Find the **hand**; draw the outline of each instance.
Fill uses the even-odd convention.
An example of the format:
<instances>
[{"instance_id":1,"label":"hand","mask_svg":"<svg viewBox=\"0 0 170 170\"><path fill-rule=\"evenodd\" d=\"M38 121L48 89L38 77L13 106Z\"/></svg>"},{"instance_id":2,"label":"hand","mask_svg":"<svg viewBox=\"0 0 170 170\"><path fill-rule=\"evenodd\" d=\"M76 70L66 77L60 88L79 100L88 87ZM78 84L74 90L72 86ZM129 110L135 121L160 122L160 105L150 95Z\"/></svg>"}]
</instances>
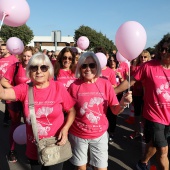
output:
<instances>
[{"instance_id":1,"label":"hand","mask_svg":"<svg viewBox=\"0 0 170 170\"><path fill-rule=\"evenodd\" d=\"M60 132L58 138L57 146L58 145L63 145L67 142L68 138L68 130L67 130L63 128Z\"/></svg>"},{"instance_id":2,"label":"hand","mask_svg":"<svg viewBox=\"0 0 170 170\"><path fill-rule=\"evenodd\" d=\"M122 106L126 106L132 102L132 91L128 91L128 92L124 94L120 102L121 107Z\"/></svg>"}]
</instances>

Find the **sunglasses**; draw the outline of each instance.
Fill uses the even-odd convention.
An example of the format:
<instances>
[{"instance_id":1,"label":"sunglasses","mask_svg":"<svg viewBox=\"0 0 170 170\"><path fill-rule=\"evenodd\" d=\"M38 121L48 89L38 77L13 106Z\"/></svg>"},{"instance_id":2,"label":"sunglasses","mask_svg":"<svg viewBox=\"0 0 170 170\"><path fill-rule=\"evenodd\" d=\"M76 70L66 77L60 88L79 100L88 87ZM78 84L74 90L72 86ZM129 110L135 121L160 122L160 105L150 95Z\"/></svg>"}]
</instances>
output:
<instances>
[{"instance_id":1,"label":"sunglasses","mask_svg":"<svg viewBox=\"0 0 170 170\"><path fill-rule=\"evenodd\" d=\"M140 56L140 58L145 58L146 60L147 56Z\"/></svg>"},{"instance_id":2,"label":"sunglasses","mask_svg":"<svg viewBox=\"0 0 170 170\"><path fill-rule=\"evenodd\" d=\"M160 51L160 52L164 52L165 50L166 53L170 53L170 49L167 47L162 47Z\"/></svg>"},{"instance_id":3,"label":"sunglasses","mask_svg":"<svg viewBox=\"0 0 170 170\"><path fill-rule=\"evenodd\" d=\"M29 70L33 72L37 72L38 70L38 68L40 68L42 72L46 72L49 68L50 67L46 65L36 66L38 65L33 66L33 65L29 67Z\"/></svg>"},{"instance_id":4,"label":"sunglasses","mask_svg":"<svg viewBox=\"0 0 170 170\"><path fill-rule=\"evenodd\" d=\"M115 62L115 60L108 60L111 62Z\"/></svg>"},{"instance_id":5,"label":"sunglasses","mask_svg":"<svg viewBox=\"0 0 170 170\"><path fill-rule=\"evenodd\" d=\"M64 57L61 59L66 60L69 59L67 60L72 61L72 57L62 56Z\"/></svg>"},{"instance_id":6,"label":"sunglasses","mask_svg":"<svg viewBox=\"0 0 170 170\"><path fill-rule=\"evenodd\" d=\"M96 65L95 63L90 63L88 64L82 64L81 67L82 69L86 69L88 67L92 69L93 69L97 66Z\"/></svg>"}]
</instances>

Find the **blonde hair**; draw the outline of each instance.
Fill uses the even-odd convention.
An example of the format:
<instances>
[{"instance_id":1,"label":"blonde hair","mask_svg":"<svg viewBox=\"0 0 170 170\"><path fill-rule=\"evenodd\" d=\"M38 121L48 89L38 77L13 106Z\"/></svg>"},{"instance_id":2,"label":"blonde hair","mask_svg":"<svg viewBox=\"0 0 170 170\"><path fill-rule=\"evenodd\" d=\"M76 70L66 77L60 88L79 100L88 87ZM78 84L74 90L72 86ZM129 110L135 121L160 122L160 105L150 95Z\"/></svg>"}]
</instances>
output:
<instances>
[{"instance_id":1,"label":"blonde hair","mask_svg":"<svg viewBox=\"0 0 170 170\"><path fill-rule=\"evenodd\" d=\"M140 63L140 57L143 56L147 56L149 62L151 60L151 56L149 52L150 51L144 50L143 50L141 54L138 56L136 61L136 65L139 65Z\"/></svg>"}]
</instances>

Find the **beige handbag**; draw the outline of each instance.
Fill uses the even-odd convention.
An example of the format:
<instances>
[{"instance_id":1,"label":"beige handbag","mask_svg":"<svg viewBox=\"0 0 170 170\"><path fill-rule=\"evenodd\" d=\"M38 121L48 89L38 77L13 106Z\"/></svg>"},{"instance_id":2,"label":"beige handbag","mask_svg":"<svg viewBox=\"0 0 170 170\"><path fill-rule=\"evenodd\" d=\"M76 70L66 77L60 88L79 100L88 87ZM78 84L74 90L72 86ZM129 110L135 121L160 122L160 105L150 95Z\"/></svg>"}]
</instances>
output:
<instances>
[{"instance_id":1,"label":"beige handbag","mask_svg":"<svg viewBox=\"0 0 170 170\"><path fill-rule=\"evenodd\" d=\"M72 153L71 146L69 141L67 141L65 145L60 146L56 145L57 141L56 137L44 138L40 140L39 139L37 129L35 113L34 106L33 93L32 88L29 84L29 108L31 120L32 128L36 143L37 146L38 158L39 163L43 165L44 166L48 166L60 163L65 161L71 158L72 157Z\"/></svg>"}]
</instances>

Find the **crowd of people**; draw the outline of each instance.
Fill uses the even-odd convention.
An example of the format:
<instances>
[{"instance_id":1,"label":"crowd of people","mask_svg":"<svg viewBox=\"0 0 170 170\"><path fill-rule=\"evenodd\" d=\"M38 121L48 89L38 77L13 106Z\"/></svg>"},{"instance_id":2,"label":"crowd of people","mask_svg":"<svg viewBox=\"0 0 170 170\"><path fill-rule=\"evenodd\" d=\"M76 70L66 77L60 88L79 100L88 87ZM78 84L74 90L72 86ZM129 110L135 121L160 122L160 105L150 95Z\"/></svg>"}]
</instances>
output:
<instances>
[{"instance_id":1,"label":"crowd of people","mask_svg":"<svg viewBox=\"0 0 170 170\"><path fill-rule=\"evenodd\" d=\"M158 164L160 170L169 170L168 149L168 144L167 140L170 132L170 114L169 98L170 90L169 86L170 72L170 39L168 44L162 44L159 49L156 59L152 59L150 54L147 50L143 50L141 54L131 62L131 67L126 63L117 60L115 50L111 55L102 47L95 48L95 52L84 52L80 54L76 47L66 47L59 51L48 51L45 49L40 52L33 47L26 46L21 54L17 56L10 54L6 47L6 44L1 44L0 51L0 99L5 100L4 126L9 125L9 119L11 119L9 139L10 147L8 158L10 162L17 162L15 143L12 136L14 131L21 123L21 117L23 117L27 133L27 143L26 154L31 166L31 170L62 170L63 162L52 166L44 166L39 164L37 158L36 146L34 140L29 112L28 91L30 84L33 88L34 104L37 123L38 134L40 139L47 137L56 136L58 140L58 145L64 145L68 139L71 144L73 155L70 161L78 170L86 170L87 166L89 165L96 170L107 170L108 164L108 144L114 142L114 134L116 129L117 115L123 112L125 108L131 104L133 99L135 122L134 132L130 137L132 140L138 136L144 137L147 144L144 156L137 164L137 170L145 170L149 169L149 161L156 152ZM100 62L94 53L101 52L107 57L107 65L103 68L101 68ZM132 75L128 83L128 75ZM141 131L141 123L145 128Z\"/></svg>"}]
</instances>

